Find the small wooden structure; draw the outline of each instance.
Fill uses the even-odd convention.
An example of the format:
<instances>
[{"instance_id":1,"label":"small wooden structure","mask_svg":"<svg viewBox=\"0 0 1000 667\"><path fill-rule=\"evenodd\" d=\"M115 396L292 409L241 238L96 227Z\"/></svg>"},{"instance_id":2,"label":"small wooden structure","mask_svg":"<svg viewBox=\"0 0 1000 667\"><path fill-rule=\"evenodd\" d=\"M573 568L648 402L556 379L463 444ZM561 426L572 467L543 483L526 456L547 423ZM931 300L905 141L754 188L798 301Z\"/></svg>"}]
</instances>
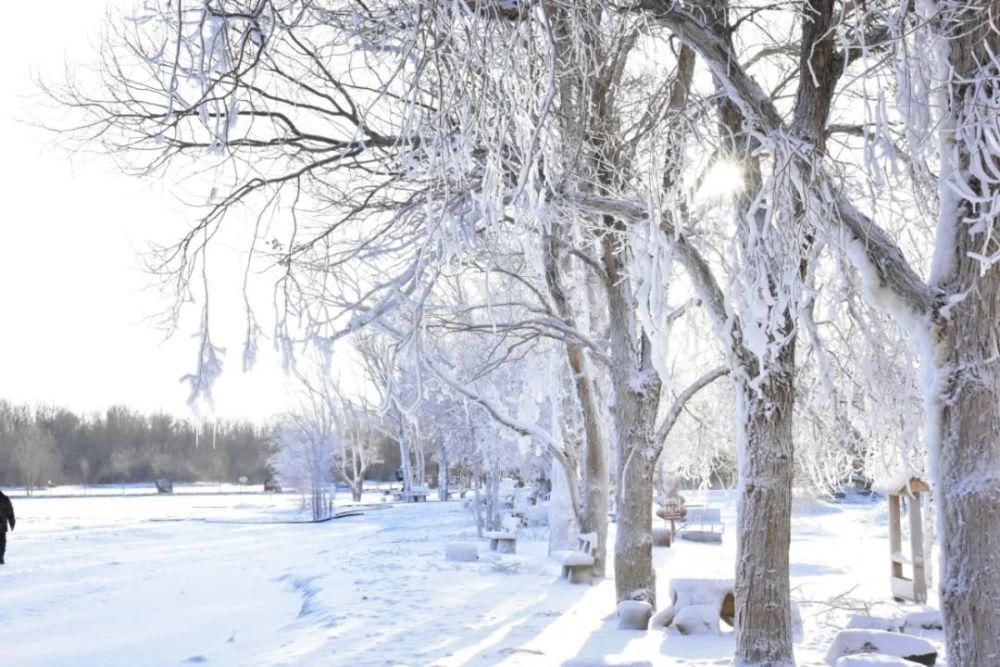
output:
<instances>
[{"instance_id":1,"label":"small wooden structure","mask_svg":"<svg viewBox=\"0 0 1000 667\"><path fill-rule=\"evenodd\" d=\"M669 537L665 546L670 546L670 543L677 532L676 521L683 521L687 515L687 511L684 498L680 496L666 498L662 501L656 515L669 524Z\"/></svg>"},{"instance_id":2,"label":"small wooden structure","mask_svg":"<svg viewBox=\"0 0 1000 667\"><path fill-rule=\"evenodd\" d=\"M921 501L921 496L930 492L930 486L922 480L914 477L901 487L891 489L888 497L891 562L891 588L893 596L897 601L909 600L924 604L927 600L927 584L923 546L923 531ZM910 558L904 554L902 545L901 504L904 497L909 498L908 507L910 542ZM911 565L911 577L904 576L904 565Z\"/></svg>"}]
</instances>

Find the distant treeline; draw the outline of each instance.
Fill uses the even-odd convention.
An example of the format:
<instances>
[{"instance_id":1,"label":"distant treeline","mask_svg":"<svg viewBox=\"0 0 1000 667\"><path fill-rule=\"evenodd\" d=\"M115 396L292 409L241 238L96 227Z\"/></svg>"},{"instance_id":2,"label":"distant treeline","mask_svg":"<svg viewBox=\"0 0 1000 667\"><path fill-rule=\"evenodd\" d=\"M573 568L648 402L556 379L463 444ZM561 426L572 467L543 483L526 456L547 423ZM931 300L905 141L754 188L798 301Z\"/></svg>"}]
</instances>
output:
<instances>
[{"instance_id":1,"label":"distant treeline","mask_svg":"<svg viewBox=\"0 0 1000 667\"><path fill-rule=\"evenodd\" d=\"M0 400L0 485L42 486L50 482L57 484L94 484L144 482L162 477L177 481L208 481L235 482L244 477L257 484L270 475L267 463L271 450L271 432L268 426L240 421L223 421L201 425L165 414L143 414L121 406L112 407L104 413L80 415L66 409L17 405Z\"/></svg>"}]
</instances>

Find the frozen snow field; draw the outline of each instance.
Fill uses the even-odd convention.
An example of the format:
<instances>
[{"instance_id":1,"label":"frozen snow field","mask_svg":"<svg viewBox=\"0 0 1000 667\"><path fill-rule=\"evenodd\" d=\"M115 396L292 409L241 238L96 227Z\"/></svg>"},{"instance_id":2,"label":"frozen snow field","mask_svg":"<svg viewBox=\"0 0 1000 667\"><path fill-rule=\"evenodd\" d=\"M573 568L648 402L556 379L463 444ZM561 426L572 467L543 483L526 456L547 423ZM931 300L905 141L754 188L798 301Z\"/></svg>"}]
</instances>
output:
<instances>
[{"instance_id":1,"label":"frozen snow field","mask_svg":"<svg viewBox=\"0 0 1000 667\"><path fill-rule=\"evenodd\" d=\"M0 644L3 664L20 666L293 665L557 665L570 661L588 664L645 661L655 665L726 665L732 653L731 636L684 636L657 630L645 632L616 630L612 580L578 587L558 580L559 562L548 558L544 529L525 529L514 556L504 556L500 566L486 558L476 563L448 562L443 556L446 542L476 540L472 517L459 502L377 506L358 516L317 524L279 523L300 519L297 495L230 494L198 495L179 493L169 496L13 497L18 516L17 530L9 535L8 564L0 569ZM820 665L836 631L856 612L893 617L919 608L892 603L888 587L888 544L884 505L833 505L800 502L793 525L792 568L793 597L801 607L806 632L795 648L799 665ZM660 606L666 605L670 577L731 578L733 569L735 507L726 495L713 493L708 501L722 506L726 530L723 545L683 542L655 550Z\"/></svg>"}]
</instances>

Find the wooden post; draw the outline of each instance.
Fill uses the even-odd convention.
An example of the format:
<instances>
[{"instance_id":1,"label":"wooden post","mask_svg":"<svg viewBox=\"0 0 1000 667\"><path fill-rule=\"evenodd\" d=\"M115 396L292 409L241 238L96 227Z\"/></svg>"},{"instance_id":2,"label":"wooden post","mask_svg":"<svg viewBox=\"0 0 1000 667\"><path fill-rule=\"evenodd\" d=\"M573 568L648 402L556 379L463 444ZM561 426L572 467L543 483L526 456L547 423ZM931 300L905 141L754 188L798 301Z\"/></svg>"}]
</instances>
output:
<instances>
[{"instance_id":1,"label":"wooden post","mask_svg":"<svg viewBox=\"0 0 1000 667\"><path fill-rule=\"evenodd\" d=\"M907 484L889 495L891 570L890 580L893 597L898 601L909 600L919 603L925 603L927 599L927 584L923 543L923 529L920 499L922 494L928 494L930 490L929 486L918 478L911 478ZM909 498L908 508L910 532L910 542L909 557L903 552L901 524L901 505L903 496ZM909 565L910 577L904 575L904 564Z\"/></svg>"},{"instance_id":2,"label":"wooden post","mask_svg":"<svg viewBox=\"0 0 1000 667\"><path fill-rule=\"evenodd\" d=\"M923 527L921 513L920 494L916 493L911 499L909 506L909 512L913 586L914 592L914 601L921 604L927 602L927 586L925 572L923 545Z\"/></svg>"},{"instance_id":3,"label":"wooden post","mask_svg":"<svg viewBox=\"0 0 1000 667\"><path fill-rule=\"evenodd\" d=\"M891 570L891 576L894 578L902 578L902 564L900 556L902 555L900 515L900 497L892 493L889 497L889 520L890 542Z\"/></svg>"}]
</instances>

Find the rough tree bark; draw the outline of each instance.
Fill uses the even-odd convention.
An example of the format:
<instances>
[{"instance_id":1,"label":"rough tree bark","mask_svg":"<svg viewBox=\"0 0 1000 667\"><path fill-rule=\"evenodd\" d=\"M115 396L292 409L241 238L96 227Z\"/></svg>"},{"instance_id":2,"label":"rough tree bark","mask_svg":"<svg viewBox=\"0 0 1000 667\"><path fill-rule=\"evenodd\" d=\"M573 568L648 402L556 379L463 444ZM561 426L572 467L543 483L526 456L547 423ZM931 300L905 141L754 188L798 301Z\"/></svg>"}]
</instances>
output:
<instances>
[{"instance_id":1,"label":"rough tree bark","mask_svg":"<svg viewBox=\"0 0 1000 667\"><path fill-rule=\"evenodd\" d=\"M615 584L617 601L632 599L645 600L656 606L655 575L652 559L652 503L655 462L652 458L655 421L662 383L652 365L650 341L636 326L636 305L631 286L623 265L622 249L616 247L615 237L610 233L604 236L602 261L604 267L611 327L610 336L611 379L614 392L612 411L618 455L616 501Z\"/></svg>"},{"instance_id":2,"label":"rough tree bark","mask_svg":"<svg viewBox=\"0 0 1000 667\"><path fill-rule=\"evenodd\" d=\"M736 636L736 663L740 665L793 665L790 606L789 556L793 466L792 416L793 396L794 346L790 346L782 353L778 368L768 368L769 376L759 389L749 386L751 377L744 375L735 382L739 408L736 415L744 422L737 430L739 467L737 549L735 584Z\"/></svg>"},{"instance_id":3,"label":"rough tree bark","mask_svg":"<svg viewBox=\"0 0 1000 667\"><path fill-rule=\"evenodd\" d=\"M662 389L662 382L653 366L651 342L635 323L638 305L625 269L623 256L627 253L627 234L622 222L605 216L605 226L609 231L602 240L602 262L610 319L612 323L610 341L611 377L615 396L612 414L616 432L618 457L616 498L617 522L615 553L616 600L642 599L656 607L655 573L652 557L652 511L655 470L664 439L658 439L655 422ZM668 104L668 113L680 113L687 102L695 63L694 54L689 48L682 46ZM602 184L613 184L615 166L602 159ZM610 100L598 106L610 112ZM621 247L615 247L615 238Z\"/></svg>"},{"instance_id":4,"label":"rough tree bark","mask_svg":"<svg viewBox=\"0 0 1000 667\"><path fill-rule=\"evenodd\" d=\"M957 665L1000 664L1000 368L997 361L1000 348L1000 271L994 269L981 276L979 263L966 254L981 247L964 229L956 237L956 267L947 278L953 285L971 289L966 299L953 310L949 319L941 319L936 332L934 390L929 399L932 435L937 442L935 481L942 555L940 587L949 661Z\"/></svg>"},{"instance_id":5,"label":"rough tree bark","mask_svg":"<svg viewBox=\"0 0 1000 667\"><path fill-rule=\"evenodd\" d=\"M1000 180L986 175L997 172L1000 151L986 144L985 134L996 131L997 116L1000 38L994 26L1000 7L998 0L980 0L943 8L929 17L943 48L936 50L942 89L948 91L939 103L941 147L939 233L931 285L933 292L941 295L933 317L929 382L927 391L932 460L941 540L940 590L949 662L958 665L1000 665L1000 362L1000 269L983 264L979 258L1000 252L1000 219L983 210L990 206L957 193L974 193L988 200L997 198Z\"/></svg>"},{"instance_id":6,"label":"rough tree bark","mask_svg":"<svg viewBox=\"0 0 1000 667\"><path fill-rule=\"evenodd\" d=\"M746 190L736 203L740 244L744 247L746 280L759 281L763 293L755 298L768 304L767 310L780 309L778 330L769 325L770 313L761 321L752 306L740 318L757 318L767 335L770 353L758 358L742 342L742 330L729 341L731 359L735 362L734 385L738 409L736 431L739 474L738 493L736 569L734 583L735 607L735 664L741 667L759 666L778 667L794 664L791 624L789 558L793 464L792 416L794 407L795 336L788 294L781 294L780 279L772 272L781 271L781 260L774 256L776 247L754 247L754 237L767 237L766 226L774 223L763 220L753 204L763 184L759 159L754 154L758 140L748 132L743 112L727 97L721 96L718 105L720 130L726 155L744 167ZM732 49L727 0L714 3L715 13L709 13L711 30ZM724 94L725 84L717 76L716 87Z\"/></svg>"}]
</instances>

